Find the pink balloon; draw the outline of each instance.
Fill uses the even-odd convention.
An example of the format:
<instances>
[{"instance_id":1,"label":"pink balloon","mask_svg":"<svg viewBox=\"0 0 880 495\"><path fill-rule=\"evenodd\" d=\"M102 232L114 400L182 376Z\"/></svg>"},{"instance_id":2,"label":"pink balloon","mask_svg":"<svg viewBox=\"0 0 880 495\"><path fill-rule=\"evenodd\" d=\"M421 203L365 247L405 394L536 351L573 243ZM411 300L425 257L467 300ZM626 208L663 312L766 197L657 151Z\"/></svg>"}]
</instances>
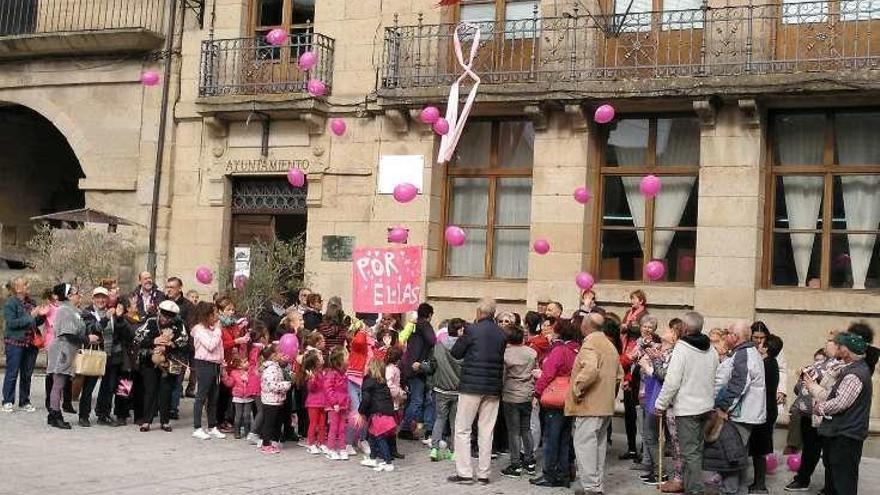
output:
<instances>
[{"instance_id":1,"label":"pink balloon","mask_svg":"<svg viewBox=\"0 0 880 495\"><path fill-rule=\"evenodd\" d=\"M681 257L679 262L679 266L682 271L689 273L694 271L695 267L695 261L693 256L685 255Z\"/></svg>"},{"instance_id":2,"label":"pink balloon","mask_svg":"<svg viewBox=\"0 0 880 495\"><path fill-rule=\"evenodd\" d=\"M418 188L414 185L410 183L402 183L395 186L393 193L395 200L401 203L407 203L415 199L418 194Z\"/></svg>"},{"instance_id":3,"label":"pink balloon","mask_svg":"<svg viewBox=\"0 0 880 495\"><path fill-rule=\"evenodd\" d=\"M576 284L580 289L584 290L588 290L592 288L595 282L594 277L590 273L586 272L581 272L576 275L575 280Z\"/></svg>"},{"instance_id":4,"label":"pink balloon","mask_svg":"<svg viewBox=\"0 0 880 495\"><path fill-rule=\"evenodd\" d=\"M267 33L265 37L266 41L270 44L274 46L278 46L282 45L287 41L288 35L283 29L279 28L274 28Z\"/></svg>"},{"instance_id":5,"label":"pink balloon","mask_svg":"<svg viewBox=\"0 0 880 495\"><path fill-rule=\"evenodd\" d=\"M310 79L307 84L307 90L310 95L314 97L318 97L326 95L326 87L325 83L320 80L316 79Z\"/></svg>"},{"instance_id":6,"label":"pink balloon","mask_svg":"<svg viewBox=\"0 0 880 495\"><path fill-rule=\"evenodd\" d=\"M774 473L778 466L778 459L775 453L770 453L765 456L765 461L767 469L767 473L771 474Z\"/></svg>"},{"instance_id":7,"label":"pink balloon","mask_svg":"<svg viewBox=\"0 0 880 495\"><path fill-rule=\"evenodd\" d=\"M330 127L332 132L337 136L342 136L346 131L347 127L345 121L341 119L337 118L332 120Z\"/></svg>"},{"instance_id":8,"label":"pink balloon","mask_svg":"<svg viewBox=\"0 0 880 495\"><path fill-rule=\"evenodd\" d=\"M787 465L791 471L797 472L801 466L802 460L800 453L796 453L788 456L787 459Z\"/></svg>"},{"instance_id":9,"label":"pink balloon","mask_svg":"<svg viewBox=\"0 0 880 495\"><path fill-rule=\"evenodd\" d=\"M317 55L312 51L307 51L301 54L298 60L298 67L304 71L308 71L314 68L317 64Z\"/></svg>"},{"instance_id":10,"label":"pink balloon","mask_svg":"<svg viewBox=\"0 0 880 495\"><path fill-rule=\"evenodd\" d=\"M306 177L304 172L298 168L290 168L287 174L288 182L294 187L300 188L304 186L306 181Z\"/></svg>"},{"instance_id":11,"label":"pink balloon","mask_svg":"<svg viewBox=\"0 0 880 495\"><path fill-rule=\"evenodd\" d=\"M594 115L594 122L601 124L606 124L610 122L614 119L615 115L615 111L614 107L608 104L603 104L596 109Z\"/></svg>"},{"instance_id":12,"label":"pink balloon","mask_svg":"<svg viewBox=\"0 0 880 495\"><path fill-rule=\"evenodd\" d=\"M160 82L160 76L158 72L153 70L147 70L142 73L141 77L141 81L142 85L150 87L155 86Z\"/></svg>"},{"instance_id":13,"label":"pink balloon","mask_svg":"<svg viewBox=\"0 0 880 495\"><path fill-rule=\"evenodd\" d=\"M542 255L546 254L550 251L551 247L549 241L544 238L539 238L534 241L533 246L534 251L538 254Z\"/></svg>"},{"instance_id":14,"label":"pink balloon","mask_svg":"<svg viewBox=\"0 0 880 495\"><path fill-rule=\"evenodd\" d=\"M439 118L433 123L432 127L435 133L442 136L447 134L449 131L449 125L448 121L444 118Z\"/></svg>"},{"instance_id":15,"label":"pink balloon","mask_svg":"<svg viewBox=\"0 0 880 495\"><path fill-rule=\"evenodd\" d=\"M440 119L440 114L439 109L433 106L428 106L423 109L420 114L420 119L423 123L428 124L433 124Z\"/></svg>"},{"instance_id":16,"label":"pink balloon","mask_svg":"<svg viewBox=\"0 0 880 495\"><path fill-rule=\"evenodd\" d=\"M409 231L401 226L397 226L390 229L389 230L387 238L389 243L407 243Z\"/></svg>"},{"instance_id":17,"label":"pink balloon","mask_svg":"<svg viewBox=\"0 0 880 495\"><path fill-rule=\"evenodd\" d=\"M655 197L661 191L662 185L660 178L654 175L647 175L641 179L640 186L640 191L644 196L649 197Z\"/></svg>"},{"instance_id":18,"label":"pink balloon","mask_svg":"<svg viewBox=\"0 0 880 495\"><path fill-rule=\"evenodd\" d=\"M459 247L465 244L467 236L464 230L457 226L451 225L445 229L445 239L449 245L455 247Z\"/></svg>"},{"instance_id":19,"label":"pink balloon","mask_svg":"<svg viewBox=\"0 0 880 495\"><path fill-rule=\"evenodd\" d=\"M656 281L662 279L666 272L665 266L663 262L658 260L653 260L646 264L645 269L645 274L649 280Z\"/></svg>"},{"instance_id":20,"label":"pink balloon","mask_svg":"<svg viewBox=\"0 0 880 495\"><path fill-rule=\"evenodd\" d=\"M591 194L588 189L584 186L580 186L575 190L573 195L575 200L579 203L584 204L588 202L591 198Z\"/></svg>"},{"instance_id":21,"label":"pink balloon","mask_svg":"<svg viewBox=\"0 0 880 495\"><path fill-rule=\"evenodd\" d=\"M288 359L296 357L298 353L299 345L298 339L296 335L292 333L283 334L279 341L278 348L280 354L288 358Z\"/></svg>"},{"instance_id":22,"label":"pink balloon","mask_svg":"<svg viewBox=\"0 0 880 495\"><path fill-rule=\"evenodd\" d=\"M233 284L234 288L238 290L242 290L246 285L248 280L247 276L243 274L239 274L234 277Z\"/></svg>"},{"instance_id":23,"label":"pink balloon","mask_svg":"<svg viewBox=\"0 0 880 495\"><path fill-rule=\"evenodd\" d=\"M205 266L199 266L196 271L196 278L199 283L206 285L210 284L213 280L213 273L211 269Z\"/></svg>"}]
</instances>

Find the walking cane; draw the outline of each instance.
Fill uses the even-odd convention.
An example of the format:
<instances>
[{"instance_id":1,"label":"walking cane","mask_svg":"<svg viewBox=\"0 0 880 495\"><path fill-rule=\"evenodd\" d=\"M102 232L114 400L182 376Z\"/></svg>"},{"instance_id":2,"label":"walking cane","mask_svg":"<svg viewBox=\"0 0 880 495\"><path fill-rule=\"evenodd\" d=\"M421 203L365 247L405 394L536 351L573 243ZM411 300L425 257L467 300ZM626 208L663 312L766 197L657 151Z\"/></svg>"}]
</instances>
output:
<instances>
[{"instance_id":1,"label":"walking cane","mask_svg":"<svg viewBox=\"0 0 880 495\"><path fill-rule=\"evenodd\" d=\"M659 439L658 466L658 481L657 488L662 491L663 477L663 462L665 451L664 440L665 442L665 433L663 421L664 417L662 413L658 417Z\"/></svg>"}]
</instances>

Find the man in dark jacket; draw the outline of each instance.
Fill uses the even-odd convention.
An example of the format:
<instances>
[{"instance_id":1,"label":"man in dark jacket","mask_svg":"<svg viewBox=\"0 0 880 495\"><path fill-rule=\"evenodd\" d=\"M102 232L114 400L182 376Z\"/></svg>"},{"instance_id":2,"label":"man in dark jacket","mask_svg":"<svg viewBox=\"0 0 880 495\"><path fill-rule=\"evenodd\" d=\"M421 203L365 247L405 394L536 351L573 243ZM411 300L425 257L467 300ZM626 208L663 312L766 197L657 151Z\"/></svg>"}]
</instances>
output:
<instances>
[{"instance_id":1,"label":"man in dark jacket","mask_svg":"<svg viewBox=\"0 0 880 495\"><path fill-rule=\"evenodd\" d=\"M476 478L480 483L487 484L489 479L493 433L498 413L503 383L504 355L507 339L506 334L494 321L496 306L494 300L484 299L477 306L477 321L466 328L464 335L460 337L451 350L452 357L463 360L455 428L455 451L459 453L456 457L456 474L448 479L452 483L472 483L474 478L471 456L467 455L469 449L473 422L477 418L478 426L479 463Z\"/></svg>"},{"instance_id":2,"label":"man in dark jacket","mask_svg":"<svg viewBox=\"0 0 880 495\"><path fill-rule=\"evenodd\" d=\"M156 316L159 303L165 299L165 295L155 287L153 277L150 272L144 271L139 274L138 279L139 284L131 296L136 298L138 311L142 321L150 317Z\"/></svg>"},{"instance_id":3,"label":"man in dark jacket","mask_svg":"<svg viewBox=\"0 0 880 495\"><path fill-rule=\"evenodd\" d=\"M190 332L195 323L191 321L194 306L185 296L183 290L183 283L181 279L177 277L169 277L166 282L164 295L166 299L174 302L178 305L180 311L177 318L183 323L187 331ZM175 420L179 419L179 406L182 394L184 394L183 383L185 373L181 373L178 377L178 381L172 393L171 418ZM194 358L194 347L191 334L190 341L184 356L184 364L190 365ZM192 373L190 379L187 389L187 396L194 397L195 386L194 373Z\"/></svg>"},{"instance_id":4,"label":"man in dark jacket","mask_svg":"<svg viewBox=\"0 0 880 495\"><path fill-rule=\"evenodd\" d=\"M434 310L430 304L422 303L417 309L417 319L413 333L407 340L405 353L401 365L401 377L407 385L409 392L409 400L404 415L401 431L401 438L419 439L423 430L423 418L426 389L426 377L421 365L432 357L436 337L431 321Z\"/></svg>"}]
</instances>

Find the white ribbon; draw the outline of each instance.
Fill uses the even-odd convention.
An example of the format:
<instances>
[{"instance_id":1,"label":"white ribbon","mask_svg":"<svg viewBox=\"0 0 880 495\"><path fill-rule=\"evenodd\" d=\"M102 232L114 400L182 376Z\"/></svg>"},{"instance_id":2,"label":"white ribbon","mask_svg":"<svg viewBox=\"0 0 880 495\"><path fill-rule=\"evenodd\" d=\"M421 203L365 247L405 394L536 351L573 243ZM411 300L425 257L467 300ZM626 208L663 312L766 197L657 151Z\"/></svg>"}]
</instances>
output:
<instances>
[{"instance_id":1,"label":"white ribbon","mask_svg":"<svg viewBox=\"0 0 880 495\"><path fill-rule=\"evenodd\" d=\"M474 103L481 80L472 68L479 47L481 34L479 25L471 23L461 23L455 30L453 39L454 43L454 50L457 60L464 72L451 86L447 105L445 118L449 125L450 130L446 135L442 136L438 153L438 164L443 164L452 159L456 147L462 134L469 114ZM459 33L463 28L473 30L474 34L467 64L464 59ZM459 102L460 86L466 78L473 79L473 84L459 115Z\"/></svg>"}]
</instances>

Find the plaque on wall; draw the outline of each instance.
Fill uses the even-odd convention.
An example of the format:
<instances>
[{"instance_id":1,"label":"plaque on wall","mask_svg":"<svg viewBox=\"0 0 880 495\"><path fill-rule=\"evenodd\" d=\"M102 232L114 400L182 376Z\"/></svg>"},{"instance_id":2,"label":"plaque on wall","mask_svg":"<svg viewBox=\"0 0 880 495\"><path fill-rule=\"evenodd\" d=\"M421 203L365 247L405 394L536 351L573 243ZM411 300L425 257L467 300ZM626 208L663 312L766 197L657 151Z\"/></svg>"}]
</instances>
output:
<instances>
[{"instance_id":1,"label":"plaque on wall","mask_svg":"<svg viewBox=\"0 0 880 495\"><path fill-rule=\"evenodd\" d=\"M348 262L352 261L352 256L355 240L355 236L343 236L329 235L322 237L322 261L344 262Z\"/></svg>"}]
</instances>

